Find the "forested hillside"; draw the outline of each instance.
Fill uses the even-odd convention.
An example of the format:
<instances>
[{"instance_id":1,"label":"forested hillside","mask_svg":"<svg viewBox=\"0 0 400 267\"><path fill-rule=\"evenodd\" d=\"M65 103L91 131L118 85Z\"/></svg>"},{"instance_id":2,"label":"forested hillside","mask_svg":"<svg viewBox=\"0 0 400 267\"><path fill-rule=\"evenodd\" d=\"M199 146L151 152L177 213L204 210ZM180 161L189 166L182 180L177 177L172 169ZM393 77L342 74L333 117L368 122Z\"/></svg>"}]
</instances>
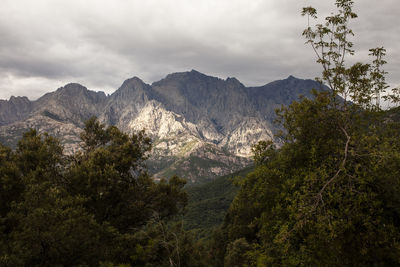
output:
<instances>
[{"instance_id":1,"label":"forested hillside","mask_svg":"<svg viewBox=\"0 0 400 267\"><path fill-rule=\"evenodd\" d=\"M238 191L239 187L234 182L249 173L254 168L251 166L238 172L225 176L219 177L212 181L204 184L191 186L185 189L188 195L188 204L185 209L183 220L185 229L194 231L197 237L204 238L210 238L212 233L223 221L230 205Z\"/></svg>"}]
</instances>

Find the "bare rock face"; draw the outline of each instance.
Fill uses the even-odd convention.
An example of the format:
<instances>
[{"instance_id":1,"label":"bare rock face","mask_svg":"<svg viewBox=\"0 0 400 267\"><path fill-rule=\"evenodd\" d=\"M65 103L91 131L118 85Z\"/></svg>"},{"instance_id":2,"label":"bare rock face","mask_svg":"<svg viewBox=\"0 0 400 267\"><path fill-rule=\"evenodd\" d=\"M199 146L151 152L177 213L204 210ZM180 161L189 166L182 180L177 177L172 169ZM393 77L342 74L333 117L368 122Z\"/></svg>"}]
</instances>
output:
<instances>
[{"instance_id":1,"label":"bare rock face","mask_svg":"<svg viewBox=\"0 0 400 267\"><path fill-rule=\"evenodd\" d=\"M205 143L195 143L192 150L187 152L185 156L177 158L174 162L154 175L157 178L167 177L175 174L179 176L184 177L193 183L205 181L240 170L251 164L251 159L236 156L213 144Z\"/></svg>"},{"instance_id":2,"label":"bare rock face","mask_svg":"<svg viewBox=\"0 0 400 267\"><path fill-rule=\"evenodd\" d=\"M25 118L31 112L32 108L32 104L27 97L16 97L12 96L8 101L6 100L0 100L0 125L5 125Z\"/></svg>"},{"instance_id":3,"label":"bare rock face","mask_svg":"<svg viewBox=\"0 0 400 267\"><path fill-rule=\"evenodd\" d=\"M320 89L320 85L314 81L297 79L293 77L271 83L264 86L247 88L235 78L222 79L205 75L194 70L189 72L175 73L151 85L145 83L136 77L127 80L112 94L107 96L102 92L90 91L82 85L71 83L34 101L30 101L25 97L12 97L8 100L0 100L0 142L14 147L24 131L34 128L41 132L46 132L61 139L67 153L72 153L80 148L79 135L86 120L94 115L105 125L114 125L126 132L133 133L144 129L153 141L153 153L147 165L156 178L168 177L176 173L194 182L202 181L233 172L251 164L251 146L261 140L273 140L277 127L272 122L275 117L274 108L289 104L301 95L309 97L311 88Z\"/></svg>"},{"instance_id":4,"label":"bare rock face","mask_svg":"<svg viewBox=\"0 0 400 267\"><path fill-rule=\"evenodd\" d=\"M6 144L10 146L15 147L18 141L24 133L31 129L36 129L40 133L47 133L51 135L60 139L61 143L64 147L65 154L70 154L79 150L80 148L80 140L79 136L82 129L71 123L67 122L61 122L53 119L49 117L38 114L30 117L22 121L18 121L8 125L4 126L0 126L0 143Z\"/></svg>"},{"instance_id":5,"label":"bare rock face","mask_svg":"<svg viewBox=\"0 0 400 267\"><path fill-rule=\"evenodd\" d=\"M248 157L252 155L251 149L251 145L255 144L259 141L264 140L274 140L274 136L272 132L273 128L266 122L258 118L251 117L247 117L234 128L221 142L222 145L227 148L228 151L230 151L236 155L244 157Z\"/></svg>"},{"instance_id":6,"label":"bare rock face","mask_svg":"<svg viewBox=\"0 0 400 267\"><path fill-rule=\"evenodd\" d=\"M60 88L56 91L45 95L33 103L33 113L37 115L39 114L51 118L57 121L71 123L81 127L86 120L93 116L97 116L103 110L107 100L107 98L104 92L96 92L90 91L85 87L79 84L71 83Z\"/></svg>"},{"instance_id":7,"label":"bare rock face","mask_svg":"<svg viewBox=\"0 0 400 267\"><path fill-rule=\"evenodd\" d=\"M99 114L99 119L103 122L108 125L114 125L125 131L129 129L129 123L132 119L138 115L138 114L150 99L148 96L150 86L144 83L139 79L140 78L135 77L125 81L118 90L116 90L113 94L109 96L106 104L103 110Z\"/></svg>"}]
</instances>

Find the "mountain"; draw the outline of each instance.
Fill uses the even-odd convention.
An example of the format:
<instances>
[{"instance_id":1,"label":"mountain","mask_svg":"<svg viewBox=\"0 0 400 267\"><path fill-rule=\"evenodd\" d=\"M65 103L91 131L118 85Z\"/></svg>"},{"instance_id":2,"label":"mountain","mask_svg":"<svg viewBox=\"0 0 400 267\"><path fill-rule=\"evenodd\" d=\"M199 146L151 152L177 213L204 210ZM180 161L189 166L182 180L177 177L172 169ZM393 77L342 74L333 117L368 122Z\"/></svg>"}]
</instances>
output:
<instances>
[{"instance_id":1,"label":"mountain","mask_svg":"<svg viewBox=\"0 0 400 267\"><path fill-rule=\"evenodd\" d=\"M288 105L300 95L310 97L310 89L322 87L315 81L298 79L293 76L258 87L246 87L235 78L221 79L193 71L170 74L163 79L150 85L135 77L127 80L112 94L107 96L102 92L94 92L79 84L71 83L34 101L30 101L25 97L12 97L8 100L0 100L0 142L14 147L22 134L30 128L36 128L40 132L47 132L61 139L67 153L71 153L79 149L80 145L79 135L86 119L96 115L102 123L116 126L126 132L131 133L144 129L153 140L153 154L148 163L150 171L158 178L178 174L194 182L209 180L241 169L250 164L251 146L260 140L273 140L278 127L272 123L275 117L274 110L282 105Z\"/></svg>"},{"instance_id":2,"label":"mountain","mask_svg":"<svg viewBox=\"0 0 400 267\"><path fill-rule=\"evenodd\" d=\"M6 100L0 100L0 125L5 125L24 118L31 112L32 108L32 104L27 97L16 97L12 96L8 101Z\"/></svg>"},{"instance_id":3,"label":"mountain","mask_svg":"<svg viewBox=\"0 0 400 267\"><path fill-rule=\"evenodd\" d=\"M11 97L9 101L4 101L0 102L0 118L4 118L0 127L0 142L9 146L15 147L22 134L31 128L37 129L40 132L47 132L59 138L65 147L67 153L71 153L79 149L79 145L80 141L79 136L85 121L92 116L97 116L103 109L107 101L106 95L102 92L97 93L89 90L81 85L72 83L64 86L54 92L48 93L36 100L31 102L25 97ZM18 116L8 116L8 113L13 113Z\"/></svg>"},{"instance_id":4,"label":"mountain","mask_svg":"<svg viewBox=\"0 0 400 267\"><path fill-rule=\"evenodd\" d=\"M104 108L107 102L107 98L104 92L94 92L79 84L71 83L60 88L55 92L46 94L34 102L34 113L44 115L59 121L69 122L80 127L83 127L83 122L93 116L97 116Z\"/></svg>"}]
</instances>

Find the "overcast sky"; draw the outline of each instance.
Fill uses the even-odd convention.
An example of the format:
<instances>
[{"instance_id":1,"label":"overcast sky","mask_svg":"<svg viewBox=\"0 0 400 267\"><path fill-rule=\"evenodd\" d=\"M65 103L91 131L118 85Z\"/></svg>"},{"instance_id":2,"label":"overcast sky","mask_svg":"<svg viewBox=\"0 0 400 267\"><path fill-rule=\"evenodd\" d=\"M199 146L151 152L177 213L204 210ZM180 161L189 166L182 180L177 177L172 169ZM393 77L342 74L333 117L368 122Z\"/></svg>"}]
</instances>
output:
<instances>
[{"instance_id":1,"label":"overcast sky","mask_svg":"<svg viewBox=\"0 0 400 267\"><path fill-rule=\"evenodd\" d=\"M138 76L147 83L152 83L173 72L188 71L192 69L220 78L235 77L248 86L262 85L292 75L301 78L314 78L321 72L311 48L305 45L301 34L306 25L306 18L300 16L302 7L312 5L320 11L320 18L334 10L334 1L328 0L34 0L2 0L0 7L0 99L7 99L12 95L26 95L32 100L69 82L78 82L92 90L113 93L127 78ZM351 24L356 36L354 40L357 53L355 60L366 60L369 48L383 46L387 49L387 60L388 82L393 86L400 86L400 0L356 0L354 11L360 16Z\"/></svg>"}]
</instances>

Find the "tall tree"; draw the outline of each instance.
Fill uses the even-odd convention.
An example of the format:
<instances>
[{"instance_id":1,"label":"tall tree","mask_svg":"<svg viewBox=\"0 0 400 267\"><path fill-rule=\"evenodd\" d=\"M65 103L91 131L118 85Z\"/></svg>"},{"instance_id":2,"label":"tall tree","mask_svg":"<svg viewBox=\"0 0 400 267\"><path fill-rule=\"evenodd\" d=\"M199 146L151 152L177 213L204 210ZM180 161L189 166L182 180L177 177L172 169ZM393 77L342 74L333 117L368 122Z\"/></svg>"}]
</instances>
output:
<instances>
[{"instance_id":1,"label":"tall tree","mask_svg":"<svg viewBox=\"0 0 400 267\"><path fill-rule=\"evenodd\" d=\"M283 136L285 143L279 150L275 150L271 144L261 143L255 149L256 170L240 181L241 189L231 206L223 229L227 238L227 253L241 248L246 260L252 265L325 266L351 266L382 265L391 266L400 264L400 133L400 124L381 108L379 99L386 88L383 69L385 49L379 48L370 50L374 59L371 64L358 63L347 67L345 59L354 53L349 37L353 35L348 22L358 16L352 10L353 2L349 0L336 0L337 13L325 18L325 22L314 27L308 26L304 33L308 43L312 46L323 69L322 76L319 80L330 87L328 91L314 91L314 99L303 98L287 107L282 107L278 113L281 122L286 130ZM302 11L309 19L317 19L317 13L314 8L308 7ZM384 96L389 101L398 101L397 90ZM245 240L250 246L237 246L237 244L246 244Z\"/></svg>"}]
</instances>

